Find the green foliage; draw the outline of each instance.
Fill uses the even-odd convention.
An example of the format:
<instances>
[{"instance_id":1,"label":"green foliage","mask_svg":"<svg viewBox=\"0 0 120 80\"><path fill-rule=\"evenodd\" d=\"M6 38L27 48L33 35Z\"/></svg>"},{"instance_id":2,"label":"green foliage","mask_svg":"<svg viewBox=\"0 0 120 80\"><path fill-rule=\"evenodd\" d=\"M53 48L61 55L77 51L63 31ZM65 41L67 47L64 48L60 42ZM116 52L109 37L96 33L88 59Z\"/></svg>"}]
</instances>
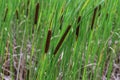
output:
<instances>
[{"instance_id":1,"label":"green foliage","mask_svg":"<svg viewBox=\"0 0 120 80\"><path fill-rule=\"evenodd\" d=\"M114 62L113 62L120 50L120 19L119 14L120 16L120 10L119 6L120 4L120 0L64 0L0 0L0 73L2 73L2 67L5 61L6 54L10 53L10 59L14 59L13 55L16 54L19 63L21 59L20 56L23 53L25 64L26 69L26 73L25 80L100 80L103 78L104 74L108 80L110 79ZM47 37L49 35L48 31L51 31L51 36ZM79 31L78 35L76 35L77 28ZM48 50L46 51L44 50L47 45ZM82 20L78 21L78 19L80 16ZM11 65L15 61L11 61ZM37 3L39 8L36 8ZM13 71L12 66L10 71ZM35 24L35 18L37 21ZM104 72L108 72L105 75ZM68 29L69 25L71 27ZM105 69L108 68L108 71ZM7 43L9 46L7 47ZM37 16L37 20L36 17L34 17ZM49 40L46 39L51 39Z\"/></svg>"}]
</instances>

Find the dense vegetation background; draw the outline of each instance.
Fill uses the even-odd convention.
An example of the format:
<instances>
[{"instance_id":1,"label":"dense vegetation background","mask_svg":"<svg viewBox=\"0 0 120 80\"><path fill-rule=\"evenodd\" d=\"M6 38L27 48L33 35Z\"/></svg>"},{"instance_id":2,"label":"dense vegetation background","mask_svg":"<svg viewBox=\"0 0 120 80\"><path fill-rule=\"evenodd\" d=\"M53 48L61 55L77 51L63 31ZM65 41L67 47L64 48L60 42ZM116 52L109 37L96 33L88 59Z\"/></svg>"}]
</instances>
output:
<instances>
[{"instance_id":1,"label":"dense vegetation background","mask_svg":"<svg viewBox=\"0 0 120 80\"><path fill-rule=\"evenodd\" d=\"M120 9L119 4L120 6L120 0L0 0L0 80L120 80Z\"/></svg>"}]
</instances>

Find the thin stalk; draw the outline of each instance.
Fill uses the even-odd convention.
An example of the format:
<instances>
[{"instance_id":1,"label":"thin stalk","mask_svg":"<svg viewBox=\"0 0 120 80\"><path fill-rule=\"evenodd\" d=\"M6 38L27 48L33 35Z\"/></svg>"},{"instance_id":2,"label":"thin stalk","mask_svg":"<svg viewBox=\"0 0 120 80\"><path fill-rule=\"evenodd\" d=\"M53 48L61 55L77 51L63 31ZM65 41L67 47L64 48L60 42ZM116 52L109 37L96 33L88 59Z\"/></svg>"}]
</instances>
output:
<instances>
[{"instance_id":1,"label":"thin stalk","mask_svg":"<svg viewBox=\"0 0 120 80\"><path fill-rule=\"evenodd\" d=\"M94 24L97 11L98 7L97 7L94 9L94 13L92 19L91 30L93 29Z\"/></svg>"},{"instance_id":2,"label":"thin stalk","mask_svg":"<svg viewBox=\"0 0 120 80\"><path fill-rule=\"evenodd\" d=\"M76 34L76 41L78 39L79 31L80 26L81 16L79 16L77 22Z\"/></svg>"},{"instance_id":3,"label":"thin stalk","mask_svg":"<svg viewBox=\"0 0 120 80\"><path fill-rule=\"evenodd\" d=\"M4 23L5 21L7 16L8 10L8 8L6 8L4 19Z\"/></svg>"}]
</instances>

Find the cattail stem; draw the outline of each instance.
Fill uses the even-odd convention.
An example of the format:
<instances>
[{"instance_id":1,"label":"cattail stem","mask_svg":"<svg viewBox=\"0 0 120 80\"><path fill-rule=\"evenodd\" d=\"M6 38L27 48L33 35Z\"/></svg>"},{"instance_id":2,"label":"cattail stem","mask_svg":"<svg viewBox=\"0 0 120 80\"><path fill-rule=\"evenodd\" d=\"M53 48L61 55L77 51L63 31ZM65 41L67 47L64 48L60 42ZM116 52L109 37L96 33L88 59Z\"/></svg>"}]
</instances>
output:
<instances>
[{"instance_id":1,"label":"cattail stem","mask_svg":"<svg viewBox=\"0 0 120 80\"><path fill-rule=\"evenodd\" d=\"M78 38L80 25L81 17L82 16L79 16L77 22L76 34L76 40Z\"/></svg>"},{"instance_id":2,"label":"cattail stem","mask_svg":"<svg viewBox=\"0 0 120 80\"><path fill-rule=\"evenodd\" d=\"M63 19L63 13L60 19L60 31L62 29Z\"/></svg>"},{"instance_id":3,"label":"cattail stem","mask_svg":"<svg viewBox=\"0 0 120 80\"><path fill-rule=\"evenodd\" d=\"M69 25L66 30L62 37L58 43L55 49L54 54L55 56L61 46L65 38L69 31L71 27L71 25Z\"/></svg>"},{"instance_id":4,"label":"cattail stem","mask_svg":"<svg viewBox=\"0 0 120 80\"><path fill-rule=\"evenodd\" d=\"M5 22L7 16L8 10L8 8L6 8L4 19Z\"/></svg>"},{"instance_id":5,"label":"cattail stem","mask_svg":"<svg viewBox=\"0 0 120 80\"><path fill-rule=\"evenodd\" d=\"M51 30L48 30L46 42L45 49L45 53L47 53L49 49L51 36L52 34Z\"/></svg>"},{"instance_id":6,"label":"cattail stem","mask_svg":"<svg viewBox=\"0 0 120 80\"><path fill-rule=\"evenodd\" d=\"M38 20L38 16L39 10L39 3L37 3L36 8L34 21L34 24L37 24Z\"/></svg>"},{"instance_id":7,"label":"cattail stem","mask_svg":"<svg viewBox=\"0 0 120 80\"><path fill-rule=\"evenodd\" d=\"M94 25L95 19L95 18L97 11L98 7L97 6L94 10L94 12L92 20L91 28L92 30Z\"/></svg>"},{"instance_id":8,"label":"cattail stem","mask_svg":"<svg viewBox=\"0 0 120 80\"><path fill-rule=\"evenodd\" d=\"M64 11L64 7L63 5L61 12L60 23L60 29L59 27L60 31L62 28L64 17L63 15Z\"/></svg>"},{"instance_id":9,"label":"cattail stem","mask_svg":"<svg viewBox=\"0 0 120 80\"><path fill-rule=\"evenodd\" d=\"M18 14L18 10L16 10L16 18L19 19Z\"/></svg>"},{"instance_id":10,"label":"cattail stem","mask_svg":"<svg viewBox=\"0 0 120 80\"><path fill-rule=\"evenodd\" d=\"M28 16L29 8L30 0L28 0L27 3L27 5L26 16Z\"/></svg>"}]
</instances>

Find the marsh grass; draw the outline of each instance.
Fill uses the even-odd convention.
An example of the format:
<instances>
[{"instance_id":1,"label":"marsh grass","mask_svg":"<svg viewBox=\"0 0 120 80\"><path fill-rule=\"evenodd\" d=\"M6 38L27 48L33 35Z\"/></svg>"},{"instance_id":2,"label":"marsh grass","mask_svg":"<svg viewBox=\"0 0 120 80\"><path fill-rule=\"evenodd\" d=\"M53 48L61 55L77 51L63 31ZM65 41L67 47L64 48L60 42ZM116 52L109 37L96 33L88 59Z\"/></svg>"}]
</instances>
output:
<instances>
[{"instance_id":1,"label":"marsh grass","mask_svg":"<svg viewBox=\"0 0 120 80\"><path fill-rule=\"evenodd\" d=\"M119 61L120 53L120 19L119 14L120 16L120 10L119 6L120 4L120 0L95 0L97 1L91 0L67 0L69 1L63 0L0 0L0 80L12 80L16 79L19 80L119 80L120 78L117 76L120 74L119 69L120 65Z\"/></svg>"}]
</instances>

